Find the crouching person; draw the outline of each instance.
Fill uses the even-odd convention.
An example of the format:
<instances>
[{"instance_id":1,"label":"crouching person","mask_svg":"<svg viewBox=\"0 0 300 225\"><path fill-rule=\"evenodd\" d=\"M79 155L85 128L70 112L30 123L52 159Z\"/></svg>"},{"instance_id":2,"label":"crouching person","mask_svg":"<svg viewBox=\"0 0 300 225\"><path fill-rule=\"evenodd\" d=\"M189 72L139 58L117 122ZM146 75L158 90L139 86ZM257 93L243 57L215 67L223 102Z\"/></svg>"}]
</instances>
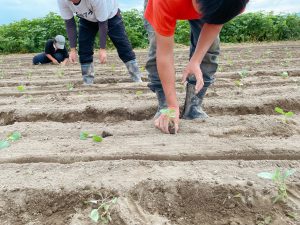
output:
<instances>
[{"instance_id":1,"label":"crouching person","mask_svg":"<svg viewBox=\"0 0 300 225\"><path fill-rule=\"evenodd\" d=\"M179 105L177 99L175 85L175 78L174 57L173 53L174 45L174 34L177 20L188 20L191 28L189 62L186 66L183 73L182 81L187 83L185 103L183 112L181 114L181 119L204 119L209 116L202 110L202 103L208 88L214 81L214 76L218 66L217 62L217 58L219 54L219 34L224 24L242 12L247 4L248 0L178 0L174 1L170 0L145 0L145 26L147 30L150 44L150 48L146 68L150 82L148 85L151 90L156 93L158 101L158 110L154 118L156 127L165 133L169 133L168 125L171 119L175 125L175 134L179 128ZM175 116L171 118L160 111L163 109L169 111L175 112Z\"/></svg>"},{"instance_id":2,"label":"crouching person","mask_svg":"<svg viewBox=\"0 0 300 225\"><path fill-rule=\"evenodd\" d=\"M54 39L49 39L46 43L44 52L37 55L33 57L33 63L34 65L41 64L52 63L56 65L59 64L65 65L68 61L69 55L67 50L65 46L65 37L61 35L57 35Z\"/></svg>"},{"instance_id":3,"label":"crouching person","mask_svg":"<svg viewBox=\"0 0 300 225\"><path fill-rule=\"evenodd\" d=\"M82 74L84 84L93 84L94 80L94 68L93 64L94 44L96 34L99 32L100 41L99 58L100 63L106 63L107 59L106 48L106 43L107 35L109 36L117 50L120 59L125 63L131 78L135 82L142 82L140 73L135 54L132 49L132 47L128 39L120 12L116 0L58 0L58 4L62 18L65 20L71 50L69 59L72 63L76 61L77 54L76 50L77 42L77 34L76 23L74 17L75 13L79 18L79 28L78 41L79 51L78 51Z\"/></svg>"}]
</instances>

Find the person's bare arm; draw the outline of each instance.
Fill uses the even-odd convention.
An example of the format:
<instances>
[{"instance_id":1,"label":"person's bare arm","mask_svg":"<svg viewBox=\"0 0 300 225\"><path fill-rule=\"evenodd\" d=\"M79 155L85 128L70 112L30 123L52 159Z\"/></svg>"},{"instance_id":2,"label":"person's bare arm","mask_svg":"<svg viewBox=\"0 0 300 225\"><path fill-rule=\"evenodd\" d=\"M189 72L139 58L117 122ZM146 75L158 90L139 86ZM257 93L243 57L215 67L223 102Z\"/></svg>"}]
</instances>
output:
<instances>
[{"instance_id":1,"label":"person's bare arm","mask_svg":"<svg viewBox=\"0 0 300 225\"><path fill-rule=\"evenodd\" d=\"M199 66L208 50L221 31L223 25L205 24L204 24L201 30L201 31L197 44L195 51L184 71L182 81L185 82L188 76L191 75L195 75L197 81L195 89L195 92L198 93L202 88L204 84L203 80L203 76Z\"/></svg>"},{"instance_id":2,"label":"person's bare arm","mask_svg":"<svg viewBox=\"0 0 300 225\"><path fill-rule=\"evenodd\" d=\"M52 58L51 54L46 54L47 58L50 60L52 60L50 61L54 64L59 64L57 60L53 57Z\"/></svg>"},{"instance_id":3,"label":"person's bare arm","mask_svg":"<svg viewBox=\"0 0 300 225\"><path fill-rule=\"evenodd\" d=\"M174 119L175 127L175 134L178 130L179 116L179 106L177 100L175 84L175 80L174 57L173 53L174 43L174 36L166 37L156 33L157 49L157 66L159 75L163 88L166 98L167 104L169 109L176 109L176 118ZM155 126L159 129L165 133L169 133L168 127L170 118L168 118L164 115L161 115L155 122Z\"/></svg>"}]
</instances>

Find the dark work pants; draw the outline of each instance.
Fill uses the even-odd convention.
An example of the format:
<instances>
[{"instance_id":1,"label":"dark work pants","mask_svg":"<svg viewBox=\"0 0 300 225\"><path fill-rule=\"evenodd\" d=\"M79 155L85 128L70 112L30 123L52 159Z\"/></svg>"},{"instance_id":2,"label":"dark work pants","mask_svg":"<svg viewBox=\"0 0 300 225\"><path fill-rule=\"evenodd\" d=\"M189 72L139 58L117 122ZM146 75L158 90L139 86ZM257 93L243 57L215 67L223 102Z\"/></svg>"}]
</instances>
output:
<instances>
[{"instance_id":1,"label":"dark work pants","mask_svg":"<svg viewBox=\"0 0 300 225\"><path fill-rule=\"evenodd\" d=\"M35 65L39 64L43 64L50 63L51 61L46 55L45 53L41 53L39 54L35 56L34 56L33 60L33 64ZM54 57L59 63L63 61L64 61L64 57L63 54L59 53L55 53L55 54L51 56Z\"/></svg>"},{"instance_id":2,"label":"dark work pants","mask_svg":"<svg viewBox=\"0 0 300 225\"><path fill-rule=\"evenodd\" d=\"M124 24L120 13L117 13L114 17L108 20L108 35L116 48L119 56L121 60L125 63L132 60L136 58L135 54L132 49L132 47L129 41L126 33ZM79 39L78 37L79 45L79 59L81 64L89 63L93 62L94 47L94 43L96 35L99 30L98 22L91 22L80 17L79 30Z\"/></svg>"}]
</instances>

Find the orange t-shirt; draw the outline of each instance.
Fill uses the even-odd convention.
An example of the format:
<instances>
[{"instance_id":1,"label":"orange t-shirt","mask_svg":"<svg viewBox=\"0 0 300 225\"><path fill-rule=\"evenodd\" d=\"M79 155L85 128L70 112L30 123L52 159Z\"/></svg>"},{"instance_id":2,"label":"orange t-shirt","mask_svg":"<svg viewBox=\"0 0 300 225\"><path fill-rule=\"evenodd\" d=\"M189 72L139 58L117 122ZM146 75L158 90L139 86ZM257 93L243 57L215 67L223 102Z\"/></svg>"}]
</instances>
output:
<instances>
[{"instance_id":1,"label":"orange t-shirt","mask_svg":"<svg viewBox=\"0 0 300 225\"><path fill-rule=\"evenodd\" d=\"M175 33L176 23L177 20L188 20L197 19L201 18L201 14L198 13L194 8L191 0L149 0L145 12L145 17L147 21L151 24L155 31L164 36L171 36Z\"/></svg>"}]
</instances>

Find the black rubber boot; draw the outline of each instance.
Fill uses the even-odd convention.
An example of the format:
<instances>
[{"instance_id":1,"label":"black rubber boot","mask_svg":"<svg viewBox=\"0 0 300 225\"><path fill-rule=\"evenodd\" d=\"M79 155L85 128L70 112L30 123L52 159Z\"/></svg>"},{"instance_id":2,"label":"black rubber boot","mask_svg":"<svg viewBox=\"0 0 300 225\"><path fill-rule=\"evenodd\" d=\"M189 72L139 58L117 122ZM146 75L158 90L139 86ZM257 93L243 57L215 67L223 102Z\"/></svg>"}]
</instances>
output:
<instances>
[{"instance_id":1,"label":"black rubber boot","mask_svg":"<svg viewBox=\"0 0 300 225\"><path fill-rule=\"evenodd\" d=\"M86 64L81 64L82 75L84 84L87 85L92 85L94 82L94 67L93 63L84 63Z\"/></svg>"},{"instance_id":2,"label":"black rubber boot","mask_svg":"<svg viewBox=\"0 0 300 225\"><path fill-rule=\"evenodd\" d=\"M142 82L141 76L142 76L141 72L140 71L137 63L136 60L132 60L125 63L125 64L127 68L131 78L134 82Z\"/></svg>"},{"instance_id":3,"label":"black rubber boot","mask_svg":"<svg viewBox=\"0 0 300 225\"><path fill-rule=\"evenodd\" d=\"M156 113L154 117L154 119L157 119L161 114L160 110L167 108L167 105L165 95L163 90L161 89L162 90L157 90L155 91L158 101L158 108Z\"/></svg>"},{"instance_id":4,"label":"black rubber boot","mask_svg":"<svg viewBox=\"0 0 300 225\"><path fill-rule=\"evenodd\" d=\"M202 109L202 105L203 99L208 88L209 87L203 87L197 95L195 93L195 85L188 83L186 89L186 95L184 107L181 118L184 119L190 120L197 119L205 119L209 117Z\"/></svg>"}]
</instances>

